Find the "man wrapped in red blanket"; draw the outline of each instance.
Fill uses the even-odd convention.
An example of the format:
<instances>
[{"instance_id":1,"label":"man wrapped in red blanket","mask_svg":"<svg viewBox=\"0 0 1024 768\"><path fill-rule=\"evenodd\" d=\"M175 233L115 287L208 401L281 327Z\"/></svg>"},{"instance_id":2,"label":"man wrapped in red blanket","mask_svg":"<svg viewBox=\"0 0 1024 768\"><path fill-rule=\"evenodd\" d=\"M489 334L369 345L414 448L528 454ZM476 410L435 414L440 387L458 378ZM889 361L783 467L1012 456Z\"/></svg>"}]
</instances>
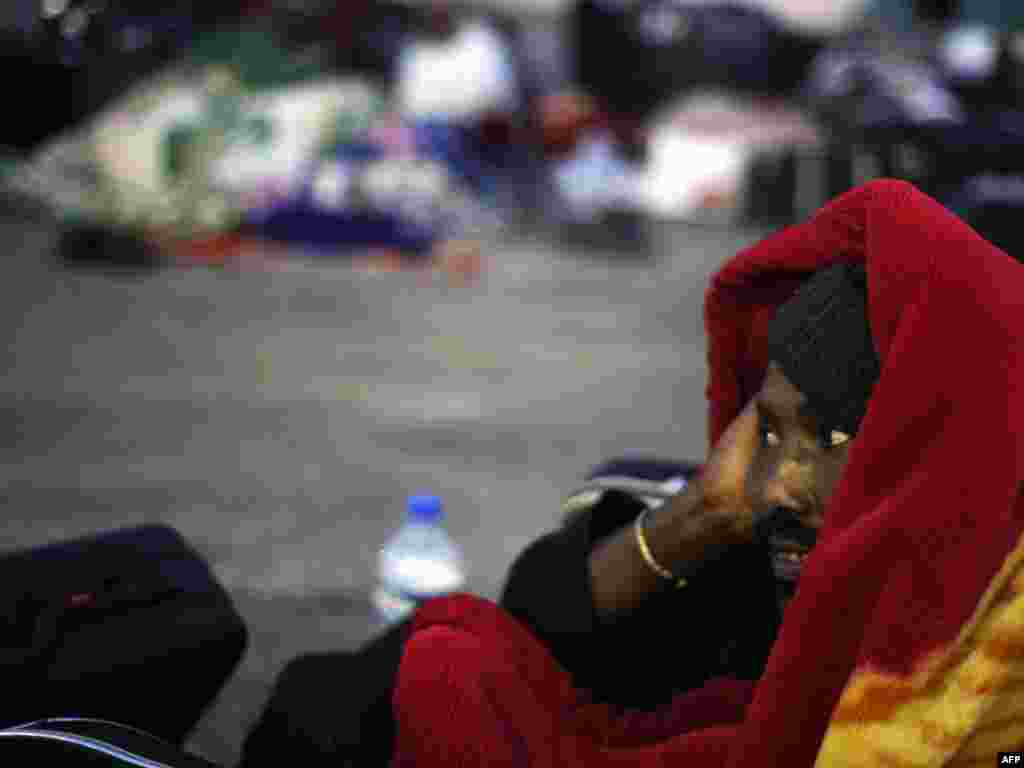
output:
<instances>
[{"instance_id":1,"label":"man wrapped in red blanket","mask_svg":"<svg viewBox=\"0 0 1024 768\"><path fill-rule=\"evenodd\" d=\"M738 254L715 275L705 300L710 366L710 435L714 448L698 490L705 510L725 510L737 537L752 535L761 501L806 514L799 522L817 535L810 554L791 552L801 574L763 677L753 686L720 679L680 697L661 714L625 716L587 703L545 648L521 625L488 601L465 595L429 602L419 613L401 665L394 703L398 727L396 768L439 766L677 766L684 768L711 766L989 766L1000 750L1024 749L1024 499L1024 268L911 185L884 179L848 192L802 223ZM860 291L866 338L847 316ZM801 488L817 489L825 499L798 499ZM658 570L658 553L647 550L642 559ZM643 520L637 524L637 547L644 551ZM609 658L608 665L630 665L630 658Z\"/></svg>"}]
</instances>

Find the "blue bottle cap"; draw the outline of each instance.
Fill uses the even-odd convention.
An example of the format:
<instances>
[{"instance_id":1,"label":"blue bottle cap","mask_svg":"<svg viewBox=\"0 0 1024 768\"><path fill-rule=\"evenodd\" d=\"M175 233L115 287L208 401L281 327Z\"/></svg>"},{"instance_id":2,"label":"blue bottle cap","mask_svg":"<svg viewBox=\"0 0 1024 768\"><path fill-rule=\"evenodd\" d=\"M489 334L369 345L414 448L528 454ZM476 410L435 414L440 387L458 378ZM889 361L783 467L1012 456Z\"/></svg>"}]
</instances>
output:
<instances>
[{"instance_id":1,"label":"blue bottle cap","mask_svg":"<svg viewBox=\"0 0 1024 768\"><path fill-rule=\"evenodd\" d=\"M408 516L410 521L424 523L436 524L443 520L443 513L442 502L439 497L430 495L414 495L408 499Z\"/></svg>"}]
</instances>

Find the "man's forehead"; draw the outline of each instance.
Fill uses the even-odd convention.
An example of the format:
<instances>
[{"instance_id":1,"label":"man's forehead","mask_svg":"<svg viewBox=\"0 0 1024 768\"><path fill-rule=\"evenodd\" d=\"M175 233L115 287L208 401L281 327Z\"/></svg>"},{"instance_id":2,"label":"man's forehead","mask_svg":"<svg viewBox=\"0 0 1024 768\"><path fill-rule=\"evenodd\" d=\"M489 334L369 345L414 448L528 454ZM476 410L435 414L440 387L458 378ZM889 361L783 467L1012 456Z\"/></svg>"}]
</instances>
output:
<instances>
[{"instance_id":1,"label":"man's forehead","mask_svg":"<svg viewBox=\"0 0 1024 768\"><path fill-rule=\"evenodd\" d=\"M793 418L801 422L812 431L818 429L818 422L813 412L810 410L807 397L794 386L776 363L770 363L761 389L756 398L759 407L780 417Z\"/></svg>"},{"instance_id":2,"label":"man's forehead","mask_svg":"<svg viewBox=\"0 0 1024 768\"><path fill-rule=\"evenodd\" d=\"M797 410L806 404L807 399L788 379L776 363L770 363L757 398L761 404L776 407Z\"/></svg>"}]
</instances>

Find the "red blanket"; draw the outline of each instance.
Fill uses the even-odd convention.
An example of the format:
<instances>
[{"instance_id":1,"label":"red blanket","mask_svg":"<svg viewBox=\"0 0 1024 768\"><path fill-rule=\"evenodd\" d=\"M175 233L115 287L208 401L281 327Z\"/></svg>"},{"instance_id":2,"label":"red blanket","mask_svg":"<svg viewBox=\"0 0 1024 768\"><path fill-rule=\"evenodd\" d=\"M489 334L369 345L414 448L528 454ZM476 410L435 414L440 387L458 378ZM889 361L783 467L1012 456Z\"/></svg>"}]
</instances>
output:
<instances>
[{"instance_id":1,"label":"red blanket","mask_svg":"<svg viewBox=\"0 0 1024 768\"><path fill-rule=\"evenodd\" d=\"M467 595L433 602L421 609L401 667L395 699L399 766L681 766L883 766L994 765L996 750L1024 747L1024 553L1020 540L1024 515L1024 267L994 247L934 201L903 182L877 181L844 194L808 220L738 254L715 275L705 301L710 360L710 433L713 441L759 387L765 368L766 328L774 310L810 272L842 260L866 264L869 289L869 317L882 371L814 551L809 558L763 677L752 692L723 681L680 698L658 728L586 705L544 648L497 606Z\"/></svg>"}]
</instances>

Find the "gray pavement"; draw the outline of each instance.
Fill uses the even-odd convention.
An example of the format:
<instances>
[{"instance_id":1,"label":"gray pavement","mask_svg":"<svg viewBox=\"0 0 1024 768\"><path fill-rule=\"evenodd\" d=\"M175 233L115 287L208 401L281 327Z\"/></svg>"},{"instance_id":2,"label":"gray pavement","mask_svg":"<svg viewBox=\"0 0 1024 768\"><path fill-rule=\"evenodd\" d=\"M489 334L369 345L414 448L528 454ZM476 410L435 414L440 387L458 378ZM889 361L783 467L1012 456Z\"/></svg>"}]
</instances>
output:
<instances>
[{"instance_id":1,"label":"gray pavement","mask_svg":"<svg viewBox=\"0 0 1024 768\"><path fill-rule=\"evenodd\" d=\"M456 288L408 274L368 275L320 260L275 273L172 269L135 278L66 270L54 261L55 227L47 221L0 213L7 241L0 291L5 376L0 379L0 493L5 521L0 530L0 549L9 550L142 521L163 521L176 527L207 556L235 598L253 634L250 652L192 738L191 747L226 766L235 763L239 746L284 662L303 652L356 648L378 629L367 601L379 545L400 520L406 495L423 490L439 493L446 502L452 533L467 551L470 589L495 597L511 560L533 537L557 524L560 499L591 465L631 451L686 458L703 457L705 359L700 303L708 274L755 234L671 226L654 227L651 258L576 250L519 234L487 250L489 268L479 285ZM324 691L325 706L344 691Z\"/></svg>"}]
</instances>

